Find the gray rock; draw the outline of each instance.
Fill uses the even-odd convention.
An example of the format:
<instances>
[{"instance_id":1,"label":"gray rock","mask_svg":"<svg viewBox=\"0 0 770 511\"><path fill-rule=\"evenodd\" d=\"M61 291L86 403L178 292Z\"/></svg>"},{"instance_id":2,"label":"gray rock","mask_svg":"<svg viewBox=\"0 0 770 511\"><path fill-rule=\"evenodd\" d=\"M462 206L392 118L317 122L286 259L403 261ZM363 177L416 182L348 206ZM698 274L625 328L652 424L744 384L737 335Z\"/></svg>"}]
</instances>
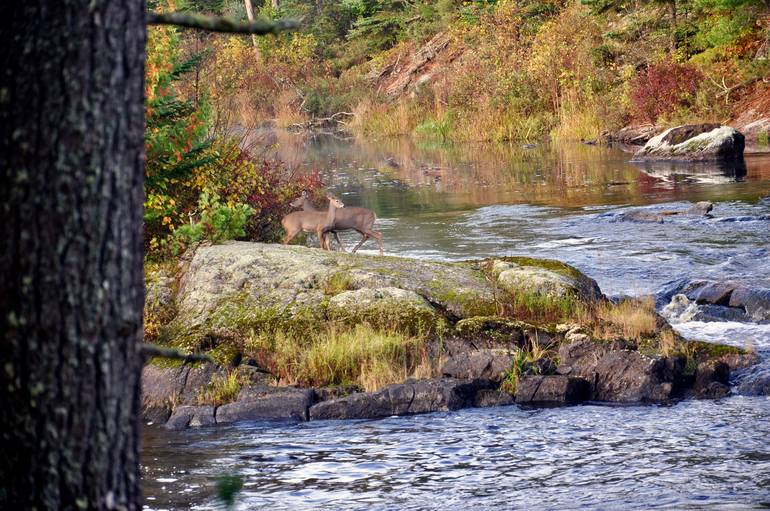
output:
<instances>
[{"instance_id":1,"label":"gray rock","mask_svg":"<svg viewBox=\"0 0 770 511\"><path fill-rule=\"evenodd\" d=\"M197 403L197 398L200 391L209 384L212 378L223 370L212 364L206 363L194 367L187 364L175 367L162 367L151 363L144 366L142 372L142 398L141 409L144 420L156 423L164 423L170 417L173 405L193 405Z\"/></svg>"},{"instance_id":2,"label":"gray rock","mask_svg":"<svg viewBox=\"0 0 770 511\"><path fill-rule=\"evenodd\" d=\"M178 406L164 426L166 429L175 430L183 430L192 427L211 426L215 424L214 415L214 406Z\"/></svg>"},{"instance_id":3,"label":"gray rock","mask_svg":"<svg viewBox=\"0 0 770 511\"><path fill-rule=\"evenodd\" d=\"M704 124L702 125L687 125L669 129L649 140L643 148L635 153L633 161L660 160L704 161L715 160L737 160L742 159L745 145L745 140L743 135L733 128L716 124Z\"/></svg>"},{"instance_id":4,"label":"gray rock","mask_svg":"<svg viewBox=\"0 0 770 511\"><path fill-rule=\"evenodd\" d=\"M583 378L558 375L543 376L531 375L531 376L521 376L517 384L515 400L517 404L542 405L556 405L577 404L586 400L590 395L590 383Z\"/></svg>"},{"instance_id":5,"label":"gray rock","mask_svg":"<svg viewBox=\"0 0 770 511\"><path fill-rule=\"evenodd\" d=\"M719 398L729 394L729 387L730 369L727 363L717 360L709 360L699 364L696 370L695 379L693 390L694 395L699 398Z\"/></svg>"},{"instance_id":6,"label":"gray rock","mask_svg":"<svg viewBox=\"0 0 770 511\"><path fill-rule=\"evenodd\" d=\"M285 387L254 386L241 389L238 398L235 402L223 405L216 409L216 423L230 423L240 421L271 419L298 420L303 421L308 420L308 409L317 401L313 389L304 389Z\"/></svg>"},{"instance_id":7,"label":"gray rock","mask_svg":"<svg viewBox=\"0 0 770 511\"><path fill-rule=\"evenodd\" d=\"M578 272L560 271L544 266L531 266L517 263L515 258L493 260L491 266L491 272L496 278L497 282L501 288L513 295L522 293L558 297L572 296L587 302L597 301L602 295L595 281Z\"/></svg>"},{"instance_id":8,"label":"gray rock","mask_svg":"<svg viewBox=\"0 0 770 511\"><path fill-rule=\"evenodd\" d=\"M403 384L391 385L377 392L352 394L345 397L319 403L310 408L310 420L381 418L396 415L408 415L432 412L454 410L472 406L476 395L479 390L491 388L491 382L480 380L435 379L431 380L410 380Z\"/></svg>"},{"instance_id":9,"label":"gray rock","mask_svg":"<svg viewBox=\"0 0 770 511\"><path fill-rule=\"evenodd\" d=\"M736 388L738 394L750 396L766 396L770 395L770 374L763 374L747 379Z\"/></svg>"},{"instance_id":10,"label":"gray rock","mask_svg":"<svg viewBox=\"0 0 770 511\"><path fill-rule=\"evenodd\" d=\"M500 406L509 406L515 404L514 396L504 391L488 389L483 389L478 391L474 399L473 406L475 407L482 408Z\"/></svg>"},{"instance_id":11,"label":"gray rock","mask_svg":"<svg viewBox=\"0 0 770 511\"><path fill-rule=\"evenodd\" d=\"M444 376L461 379L483 379L497 382L501 382L512 367L513 359L513 353L508 350L479 350L479 351L460 353L448 359L441 370Z\"/></svg>"},{"instance_id":12,"label":"gray rock","mask_svg":"<svg viewBox=\"0 0 770 511\"><path fill-rule=\"evenodd\" d=\"M611 342L581 341L576 343L561 345L559 352L561 364L557 370L560 375L576 376L584 378L590 383L590 400L629 403L666 401L673 397L676 390L675 385L682 377L684 361L679 358L649 357L632 350L622 348L630 346L621 341Z\"/></svg>"},{"instance_id":13,"label":"gray rock","mask_svg":"<svg viewBox=\"0 0 770 511\"><path fill-rule=\"evenodd\" d=\"M650 139L663 130L662 127L650 124L634 125L624 127L617 131L603 134L604 138L609 142L614 142L625 145L634 146L644 146Z\"/></svg>"},{"instance_id":14,"label":"gray rock","mask_svg":"<svg viewBox=\"0 0 770 511\"><path fill-rule=\"evenodd\" d=\"M755 366L761 362L761 358L756 352L747 352L745 353L734 353L723 355L719 360L727 364L731 373L754 366Z\"/></svg>"},{"instance_id":15,"label":"gray rock","mask_svg":"<svg viewBox=\"0 0 770 511\"><path fill-rule=\"evenodd\" d=\"M731 307L739 307L743 309L749 317L755 321L770 321L770 289L760 288L750 288L739 286L733 289L728 304Z\"/></svg>"}]
</instances>

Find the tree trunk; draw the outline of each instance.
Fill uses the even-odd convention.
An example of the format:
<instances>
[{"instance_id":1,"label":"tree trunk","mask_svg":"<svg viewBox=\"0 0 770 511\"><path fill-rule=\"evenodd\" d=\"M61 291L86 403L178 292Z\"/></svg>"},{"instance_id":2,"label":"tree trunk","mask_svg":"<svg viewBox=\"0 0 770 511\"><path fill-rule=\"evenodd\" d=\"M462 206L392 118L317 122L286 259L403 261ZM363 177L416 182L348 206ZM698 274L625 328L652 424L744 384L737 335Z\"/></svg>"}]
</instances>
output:
<instances>
[{"instance_id":1,"label":"tree trunk","mask_svg":"<svg viewBox=\"0 0 770 511\"><path fill-rule=\"evenodd\" d=\"M248 20L252 23L254 20L254 16L252 2L251 0L244 0L245 8ZM257 36L252 33L251 37L253 45L256 55L258 61L261 60L261 56L258 45L257 40Z\"/></svg>"},{"instance_id":2,"label":"tree trunk","mask_svg":"<svg viewBox=\"0 0 770 511\"><path fill-rule=\"evenodd\" d=\"M141 509L138 445L143 294L143 248L142 244L145 8L143 0L123 2L88 0L11 0L0 2L0 205L2 209L0 265L0 425L0 509Z\"/></svg>"},{"instance_id":3,"label":"tree trunk","mask_svg":"<svg viewBox=\"0 0 770 511\"><path fill-rule=\"evenodd\" d=\"M677 28L678 24L677 15L677 7L676 0L669 0L669 5L671 16L671 29L670 50L672 57L676 53L677 49Z\"/></svg>"}]
</instances>

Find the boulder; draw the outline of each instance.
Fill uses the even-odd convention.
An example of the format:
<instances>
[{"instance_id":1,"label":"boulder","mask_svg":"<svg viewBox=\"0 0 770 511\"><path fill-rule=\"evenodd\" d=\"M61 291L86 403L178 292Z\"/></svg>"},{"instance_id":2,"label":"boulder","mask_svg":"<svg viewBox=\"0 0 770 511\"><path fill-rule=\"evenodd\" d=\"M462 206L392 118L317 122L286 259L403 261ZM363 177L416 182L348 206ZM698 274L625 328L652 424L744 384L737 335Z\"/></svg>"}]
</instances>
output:
<instances>
[{"instance_id":1,"label":"boulder","mask_svg":"<svg viewBox=\"0 0 770 511\"><path fill-rule=\"evenodd\" d=\"M490 382L481 380L433 379L431 380L409 380L402 384L390 385L376 392L352 394L348 396L319 403L310 408L310 420L379 418L397 415L408 415L440 411L455 410L472 406L478 390L493 388Z\"/></svg>"},{"instance_id":2,"label":"boulder","mask_svg":"<svg viewBox=\"0 0 770 511\"><path fill-rule=\"evenodd\" d=\"M742 160L745 144L745 140L743 135L733 128L716 124L702 124L700 125L686 125L669 129L649 140L643 148L635 153L633 161L660 160L704 161L717 160Z\"/></svg>"},{"instance_id":3,"label":"boulder","mask_svg":"<svg viewBox=\"0 0 770 511\"><path fill-rule=\"evenodd\" d=\"M561 346L559 352L561 364L557 370L558 374L581 377L590 383L590 400L626 403L657 402L664 402L674 397L677 383L681 380L685 363L682 358L650 357L629 349L623 349L624 345L622 341L614 342L581 341Z\"/></svg>"},{"instance_id":4,"label":"boulder","mask_svg":"<svg viewBox=\"0 0 770 511\"><path fill-rule=\"evenodd\" d=\"M308 410L316 401L315 392L311 389L305 389L286 387L253 386L242 389L235 402L223 405L216 409L216 423L229 423L241 421L271 419L284 419L304 421L308 420Z\"/></svg>"},{"instance_id":5,"label":"boulder","mask_svg":"<svg viewBox=\"0 0 770 511\"><path fill-rule=\"evenodd\" d=\"M606 141L610 143L617 143L630 146L644 146L650 139L663 130L662 127L650 124L644 124L642 125L632 125L624 127L617 131L604 133L603 136Z\"/></svg>"},{"instance_id":6,"label":"boulder","mask_svg":"<svg viewBox=\"0 0 770 511\"><path fill-rule=\"evenodd\" d=\"M513 353L508 350L499 350L485 349L483 350L460 353L448 359L442 369L442 374L447 377L462 379L483 379L497 382L501 382L512 367L513 361Z\"/></svg>"},{"instance_id":7,"label":"boulder","mask_svg":"<svg viewBox=\"0 0 770 511\"><path fill-rule=\"evenodd\" d=\"M508 257L492 260L489 265L490 273L495 277L498 284L501 288L514 296L521 295L536 295L560 298L570 297L587 302L593 302L601 298L602 294L596 282L569 266L554 261L541 261L537 264L528 264L527 258Z\"/></svg>"},{"instance_id":8,"label":"boulder","mask_svg":"<svg viewBox=\"0 0 770 511\"><path fill-rule=\"evenodd\" d=\"M394 287L372 288L364 288L342 292L334 296L329 300L327 312L329 319L353 323L359 323L363 321L386 328L397 328L401 331L412 333L424 332L432 329L441 322L441 318L437 311L420 295L413 291Z\"/></svg>"},{"instance_id":9,"label":"boulder","mask_svg":"<svg viewBox=\"0 0 770 511\"><path fill-rule=\"evenodd\" d=\"M750 396L770 396L770 374L760 374L760 375L748 378L739 385L736 390L738 394Z\"/></svg>"},{"instance_id":10,"label":"boulder","mask_svg":"<svg viewBox=\"0 0 770 511\"><path fill-rule=\"evenodd\" d=\"M499 390L487 389L483 389L478 391L474 399L473 406L480 408L499 406L509 406L515 404L515 399L510 393Z\"/></svg>"},{"instance_id":11,"label":"boulder","mask_svg":"<svg viewBox=\"0 0 770 511\"><path fill-rule=\"evenodd\" d=\"M713 203L706 201L702 201L697 203L685 210L660 210L656 208L649 208L634 210L617 214L609 214L612 222L620 222L657 223L664 223L666 219L678 216L704 216L709 214L713 208Z\"/></svg>"},{"instance_id":12,"label":"boulder","mask_svg":"<svg viewBox=\"0 0 770 511\"><path fill-rule=\"evenodd\" d=\"M728 304L731 307L735 307L742 308L751 319L755 321L770 321L770 289L762 288L750 288L742 286L736 286L733 290L730 296Z\"/></svg>"},{"instance_id":13,"label":"boulder","mask_svg":"<svg viewBox=\"0 0 770 511\"><path fill-rule=\"evenodd\" d=\"M171 414L174 406L196 404L199 392L208 385L213 377L223 370L212 364L208 363L192 366L187 364L166 367L149 363L144 366L142 372L142 400L141 407L143 420L164 424Z\"/></svg>"},{"instance_id":14,"label":"boulder","mask_svg":"<svg viewBox=\"0 0 770 511\"><path fill-rule=\"evenodd\" d=\"M202 406L191 406L187 405L177 407L174 412L164 426L166 429L175 430L182 430L191 427L211 426L215 424L215 419L214 415L215 411L214 407L206 405Z\"/></svg>"},{"instance_id":15,"label":"boulder","mask_svg":"<svg viewBox=\"0 0 770 511\"><path fill-rule=\"evenodd\" d=\"M727 363L719 360L709 360L699 364L696 370L693 391L695 397L710 399L723 397L730 394L729 384L730 369Z\"/></svg>"},{"instance_id":16,"label":"boulder","mask_svg":"<svg viewBox=\"0 0 770 511\"><path fill-rule=\"evenodd\" d=\"M562 405L583 403L590 395L590 384L584 378L559 375L540 376L536 375L520 376L516 389L515 400L517 404L542 405Z\"/></svg>"}]
</instances>

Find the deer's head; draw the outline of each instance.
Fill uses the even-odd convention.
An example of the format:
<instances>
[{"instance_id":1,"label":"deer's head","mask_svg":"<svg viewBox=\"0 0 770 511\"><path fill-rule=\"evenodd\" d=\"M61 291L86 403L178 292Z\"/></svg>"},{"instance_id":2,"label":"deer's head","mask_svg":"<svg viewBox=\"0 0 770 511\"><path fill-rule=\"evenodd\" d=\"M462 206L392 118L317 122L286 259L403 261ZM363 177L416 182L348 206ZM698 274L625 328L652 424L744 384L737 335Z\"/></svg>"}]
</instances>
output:
<instances>
[{"instance_id":1,"label":"deer's head","mask_svg":"<svg viewBox=\"0 0 770 511\"><path fill-rule=\"evenodd\" d=\"M335 208L339 209L344 207L344 203L342 201L335 197L329 194L328 196L327 194L327 199L329 200L331 205Z\"/></svg>"},{"instance_id":2,"label":"deer's head","mask_svg":"<svg viewBox=\"0 0 770 511\"><path fill-rule=\"evenodd\" d=\"M290 206L296 208L303 206L304 201L309 199L309 194L306 190L302 192L301 196L294 200L290 203Z\"/></svg>"}]
</instances>

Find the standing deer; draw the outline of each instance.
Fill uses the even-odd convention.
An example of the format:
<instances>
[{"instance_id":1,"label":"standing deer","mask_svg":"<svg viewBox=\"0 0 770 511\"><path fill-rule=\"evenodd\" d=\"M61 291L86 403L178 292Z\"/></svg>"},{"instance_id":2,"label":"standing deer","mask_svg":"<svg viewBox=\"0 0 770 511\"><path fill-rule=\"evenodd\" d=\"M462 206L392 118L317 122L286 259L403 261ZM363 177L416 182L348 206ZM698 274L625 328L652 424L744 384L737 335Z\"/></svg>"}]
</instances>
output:
<instances>
[{"instance_id":1,"label":"standing deer","mask_svg":"<svg viewBox=\"0 0 770 511\"><path fill-rule=\"evenodd\" d=\"M360 246L371 237L375 239L378 244L380 255L384 255L384 248L381 233L372 229L376 216L374 212L368 209L360 207L347 207L336 212L335 221L333 227L325 232L331 232L340 246L344 253L345 248L338 236L338 232L346 230L354 230L361 234L362 238L358 244L353 248L352 252L355 253ZM306 190L302 195L290 204L294 207L302 207L304 212L317 212L309 198Z\"/></svg>"},{"instance_id":2,"label":"standing deer","mask_svg":"<svg viewBox=\"0 0 770 511\"><path fill-rule=\"evenodd\" d=\"M334 225L337 211L344 208L344 204L338 199L330 195L327 197L329 201L329 206L327 212L315 211L297 211L284 216L281 222L286 234L283 240L283 244L288 244L295 236L301 232L315 232L319 239L320 248L326 250L330 250L330 244L327 240L325 235Z\"/></svg>"}]
</instances>

